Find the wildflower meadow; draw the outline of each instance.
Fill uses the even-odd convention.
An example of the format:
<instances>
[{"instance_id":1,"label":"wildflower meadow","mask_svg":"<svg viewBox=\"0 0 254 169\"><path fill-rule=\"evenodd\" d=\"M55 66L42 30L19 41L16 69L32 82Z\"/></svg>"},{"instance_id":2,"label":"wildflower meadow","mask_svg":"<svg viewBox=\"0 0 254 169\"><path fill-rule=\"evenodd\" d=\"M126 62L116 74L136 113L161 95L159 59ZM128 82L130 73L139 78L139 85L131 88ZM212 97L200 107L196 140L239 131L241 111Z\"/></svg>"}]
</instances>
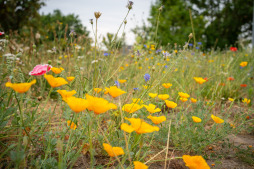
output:
<instances>
[{"instance_id":1,"label":"wildflower meadow","mask_svg":"<svg viewBox=\"0 0 254 169\"><path fill-rule=\"evenodd\" d=\"M153 39L137 41L127 53L120 49L120 42L116 40L125 34L122 30L128 24L127 20L136 4L129 0L126 9L126 14L112 38L112 42L105 51L97 35L101 29L98 25L104 18L102 12L95 12L94 17L90 22L93 29L94 40L91 45L79 34L75 30L67 31L67 25L57 24L58 32L54 32L53 41L48 40L49 34L28 36L13 32L0 32L0 76L1 80L0 101L0 168L110 168L132 168L136 169L159 168L184 168L197 169L220 168L254 168L254 110L253 106L254 86L254 58L253 51L247 46L227 46L224 50L206 49L203 42L195 40L194 23L191 31L185 37L186 43L180 44L173 42L169 45L161 45L158 35L158 29L153 30ZM160 24L159 20L161 12L166 9L158 8L157 28Z\"/></svg>"}]
</instances>

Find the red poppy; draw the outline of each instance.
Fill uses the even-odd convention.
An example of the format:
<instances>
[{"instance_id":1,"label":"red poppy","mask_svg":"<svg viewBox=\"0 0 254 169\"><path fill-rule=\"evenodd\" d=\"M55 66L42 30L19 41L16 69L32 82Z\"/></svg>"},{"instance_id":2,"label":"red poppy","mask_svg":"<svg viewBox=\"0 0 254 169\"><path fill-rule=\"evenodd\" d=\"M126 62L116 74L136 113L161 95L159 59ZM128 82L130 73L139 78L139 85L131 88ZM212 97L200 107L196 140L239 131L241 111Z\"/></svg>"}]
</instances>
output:
<instances>
[{"instance_id":1,"label":"red poppy","mask_svg":"<svg viewBox=\"0 0 254 169\"><path fill-rule=\"evenodd\" d=\"M236 80L232 77L228 77L228 80L231 81Z\"/></svg>"},{"instance_id":2,"label":"red poppy","mask_svg":"<svg viewBox=\"0 0 254 169\"><path fill-rule=\"evenodd\" d=\"M4 32L0 32L0 36L5 34L4 33Z\"/></svg>"},{"instance_id":3,"label":"red poppy","mask_svg":"<svg viewBox=\"0 0 254 169\"><path fill-rule=\"evenodd\" d=\"M218 85L222 86L225 86L225 83L221 83Z\"/></svg>"},{"instance_id":4,"label":"red poppy","mask_svg":"<svg viewBox=\"0 0 254 169\"><path fill-rule=\"evenodd\" d=\"M247 87L247 84L242 84L239 86L243 87Z\"/></svg>"},{"instance_id":5,"label":"red poppy","mask_svg":"<svg viewBox=\"0 0 254 169\"><path fill-rule=\"evenodd\" d=\"M246 116L246 119L250 119L250 117L248 116Z\"/></svg>"},{"instance_id":6,"label":"red poppy","mask_svg":"<svg viewBox=\"0 0 254 169\"><path fill-rule=\"evenodd\" d=\"M234 52L238 50L237 49L236 47L230 47L230 50Z\"/></svg>"},{"instance_id":7,"label":"red poppy","mask_svg":"<svg viewBox=\"0 0 254 169\"><path fill-rule=\"evenodd\" d=\"M208 78L206 77L205 76L204 80L208 81Z\"/></svg>"}]
</instances>

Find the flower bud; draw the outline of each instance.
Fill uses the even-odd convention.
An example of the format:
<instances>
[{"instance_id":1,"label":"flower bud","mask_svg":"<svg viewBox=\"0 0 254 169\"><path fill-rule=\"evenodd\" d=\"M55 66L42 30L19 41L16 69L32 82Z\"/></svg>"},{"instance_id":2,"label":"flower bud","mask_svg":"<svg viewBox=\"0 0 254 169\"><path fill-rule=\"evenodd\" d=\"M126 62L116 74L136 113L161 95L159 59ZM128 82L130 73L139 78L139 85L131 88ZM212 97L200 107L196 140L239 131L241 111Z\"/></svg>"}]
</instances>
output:
<instances>
[{"instance_id":1,"label":"flower bud","mask_svg":"<svg viewBox=\"0 0 254 169\"><path fill-rule=\"evenodd\" d=\"M101 15L103 13L98 12L94 12L95 19L96 17L98 19Z\"/></svg>"},{"instance_id":2,"label":"flower bud","mask_svg":"<svg viewBox=\"0 0 254 169\"><path fill-rule=\"evenodd\" d=\"M48 60L48 64L51 64L53 62L50 60Z\"/></svg>"}]
</instances>

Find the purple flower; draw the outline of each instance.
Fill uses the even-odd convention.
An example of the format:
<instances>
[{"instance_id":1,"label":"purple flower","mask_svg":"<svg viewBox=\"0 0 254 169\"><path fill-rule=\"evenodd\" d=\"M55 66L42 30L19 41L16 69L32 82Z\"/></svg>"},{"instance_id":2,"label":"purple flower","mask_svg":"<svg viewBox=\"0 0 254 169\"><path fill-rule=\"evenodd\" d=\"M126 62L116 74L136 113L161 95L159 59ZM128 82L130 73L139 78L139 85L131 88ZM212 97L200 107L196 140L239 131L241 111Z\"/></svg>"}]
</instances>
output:
<instances>
[{"instance_id":1,"label":"purple flower","mask_svg":"<svg viewBox=\"0 0 254 169\"><path fill-rule=\"evenodd\" d=\"M144 78L146 82L150 80L151 77L147 72L144 76Z\"/></svg>"},{"instance_id":2,"label":"purple flower","mask_svg":"<svg viewBox=\"0 0 254 169\"><path fill-rule=\"evenodd\" d=\"M120 83L117 81L115 81L115 86L120 87Z\"/></svg>"},{"instance_id":3,"label":"purple flower","mask_svg":"<svg viewBox=\"0 0 254 169\"><path fill-rule=\"evenodd\" d=\"M135 91L139 90L139 88L133 88L134 92Z\"/></svg>"},{"instance_id":4,"label":"purple flower","mask_svg":"<svg viewBox=\"0 0 254 169\"><path fill-rule=\"evenodd\" d=\"M202 45L202 42L199 42L196 44L201 45Z\"/></svg>"},{"instance_id":5,"label":"purple flower","mask_svg":"<svg viewBox=\"0 0 254 169\"><path fill-rule=\"evenodd\" d=\"M166 66L165 64L165 68L168 68L167 64Z\"/></svg>"},{"instance_id":6,"label":"purple flower","mask_svg":"<svg viewBox=\"0 0 254 169\"><path fill-rule=\"evenodd\" d=\"M191 43L189 43L189 46L193 46L193 44Z\"/></svg>"},{"instance_id":7,"label":"purple flower","mask_svg":"<svg viewBox=\"0 0 254 169\"><path fill-rule=\"evenodd\" d=\"M104 53L104 56L109 56L111 54L107 53Z\"/></svg>"},{"instance_id":8,"label":"purple flower","mask_svg":"<svg viewBox=\"0 0 254 169\"><path fill-rule=\"evenodd\" d=\"M128 1L128 3L126 7L130 10L130 8L131 10L134 3L132 1Z\"/></svg>"},{"instance_id":9,"label":"purple flower","mask_svg":"<svg viewBox=\"0 0 254 169\"><path fill-rule=\"evenodd\" d=\"M157 53L161 52L161 49L157 49L159 50L156 50L156 54Z\"/></svg>"},{"instance_id":10,"label":"purple flower","mask_svg":"<svg viewBox=\"0 0 254 169\"><path fill-rule=\"evenodd\" d=\"M199 49L198 45L196 48L197 49Z\"/></svg>"}]
</instances>

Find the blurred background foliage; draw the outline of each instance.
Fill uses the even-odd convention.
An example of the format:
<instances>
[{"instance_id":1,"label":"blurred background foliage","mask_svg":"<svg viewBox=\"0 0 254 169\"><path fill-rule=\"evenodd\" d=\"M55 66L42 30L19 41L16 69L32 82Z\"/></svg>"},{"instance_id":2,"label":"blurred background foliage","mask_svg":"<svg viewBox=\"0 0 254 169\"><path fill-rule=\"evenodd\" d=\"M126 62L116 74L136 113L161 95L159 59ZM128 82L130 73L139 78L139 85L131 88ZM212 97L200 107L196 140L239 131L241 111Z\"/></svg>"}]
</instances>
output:
<instances>
[{"instance_id":1,"label":"blurred background foliage","mask_svg":"<svg viewBox=\"0 0 254 169\"><path fill-rule=\"evenodd\" d=\"M143 39L154 41L157 23L157 18L159 14L159 8L163 6L160 16L157 34L157 41L162 45L177 43L183 45L188 40L188 36L192 31L189 10L191 8L195 34L197 42L202 41L206 48L210 48L214 47L225 48L226 45L239 45L235 42L245 39L247 44L251 41L252 25L253 0L157 0L151 7L149 20L150 25L144 25L141 27L137 27L132 31L137 33L139 39L141 35Z\"/></svg>"},{"instance_id":2,"label":"blurred background foliage","mask_svg":"<svg viewBox=\"0 0 254 169\"><path fill-rule=\"evenodd\" d=\"M197 42L202 41L206 48L210 48L214 47L225 48L226 45L238 45L239 41L244 39L248 44L251 39L253 0L156 0L154 4L151 5L150 16L148 20L150 24L137 27L133 30L137 37L137 41L149 41L153 43L156 40L161 45L165 45L177 43L183 45L187 42L189 33L192 32L189 10L190 8ZM38 32L42 35L47 36L47 39L51 41L56 38L65 38L64 36L69 34L72 29L79 35L81 35L90 42L89 33L86 28L81 22L77 15L71 14L64 16L60 10L55 10L52 14L40 15L38 11L45 4L44 1L38 0L0 0L0 31L3 31L7 33L15 31L21 32L25 35L33 33L34 35ZM110 45L111 47L109 33L104 37L103 42L108 49ZM160 14L157 35L156 34L157 20L160 6L164 6ZM56 32L61 32L61 34L56 35Z\"/></svg>"}]
</instances>

